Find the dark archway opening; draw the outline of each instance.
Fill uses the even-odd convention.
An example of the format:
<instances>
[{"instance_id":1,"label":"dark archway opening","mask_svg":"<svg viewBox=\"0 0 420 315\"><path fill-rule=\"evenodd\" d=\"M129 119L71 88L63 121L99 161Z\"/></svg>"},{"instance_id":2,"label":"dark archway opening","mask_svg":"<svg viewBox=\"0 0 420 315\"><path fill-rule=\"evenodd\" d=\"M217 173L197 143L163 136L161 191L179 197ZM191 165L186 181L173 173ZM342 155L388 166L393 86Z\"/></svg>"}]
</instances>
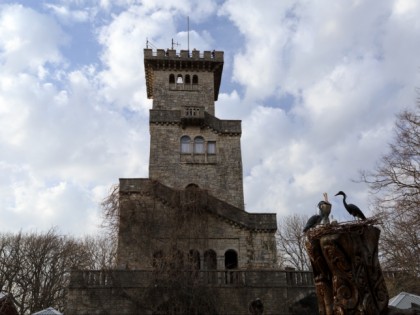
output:
<instances>
[{"instance_id":1,"label":"dark archway opening","mask_svg":"<svg viewBox=\"0 0 420 315\"><path fill-rule=\"evenodd\" d=\"M230 249L225 252L225 269L234 269L238 268L238 256L235 250Z\"/></svg>"}]
</instances>

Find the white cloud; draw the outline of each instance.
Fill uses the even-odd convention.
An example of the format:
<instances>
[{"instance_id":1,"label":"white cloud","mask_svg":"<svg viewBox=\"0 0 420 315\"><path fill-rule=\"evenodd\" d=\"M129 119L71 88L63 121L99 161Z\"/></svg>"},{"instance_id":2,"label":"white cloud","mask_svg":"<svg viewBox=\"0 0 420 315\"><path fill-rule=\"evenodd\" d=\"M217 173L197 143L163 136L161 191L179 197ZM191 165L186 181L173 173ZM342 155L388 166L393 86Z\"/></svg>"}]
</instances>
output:
<instances>
[{"instance_id":1,"label":"white cloud","mask_svg":"<svg viewBox=\"0 0 420 315\"><path fill-rule=\"evenodd\" d=\"M277 115L272 112L268 115L261 115L261 111L252 110L243 122L244 131L243 142L247 206L251 209L277 209L279 213L302 212L307 213L313 210L317 200L322 197L322 192L336 193L340 187L356 198L355 203L367 210L367 187L350 181L356 178L358 170L372 167L390 141L395 112L415 103L414 87L418 84L417 62L420 45L415 38L419 36L418 22L413 19L419 7L411 1L400 1L362 2L324 4L311 1L284 1L280 2L260 1L257 6L251 1L230 0L225 2L220 12L229 18L238 28L244 38L246 50L236 52L234 66L234 78L246 88L245 101L251 108L280 106L287 110L287 114ZM293 104L285 106L274 100L288 94L293 96Z\"/></svg>"},{"instance_id":2,"label":"white cloud","mask_svg":"<svg viewBox=\"0 0 420 315\"><path fill-rule=\"evenodd\" d=\"M172 38L183 44L176 49L186 49L186 17L190 16L191 26L190 35L191 49L208 50L220 41L211 27L205 29L202 25L211 25L216 18L226 18L231 22L224 24L235 37L235 41L226 40L225 69L233 69L232 78L223 73L223 90L216 105L217 117L224 119L242 119L242 140L246 210L276 212L280 215L294 213L312 213L325 190L330 194L336 217L348 218L339 199L332 196L339 190L345 190L352 201L367 212L368 198L365 186L352 182L360 168L371 168L389 142L395 113L415 102L418 83L418 67L420 24L418 20L420 6L417 1L389 0L372 2L360 1L325 3L311 1L229 0L220 5L218 1L89 1L63 0L31 9L21 5L0 5L0 115L0 209L7 220L1 227L46 227L58 225L76 233L95 230L98 219L98 204L118 177L147 177L149 147L148 114L151 103L146 97L142 51L148 38L157 48L169 48ZM72 39L71 44L78 48L78 37L71 33L74 24L87 31L83 49L90 50L89 41L98 45L101 52L90 64L77 64L77 54L67 61L61 49ZM233 81L237 83L235 91L228 84Z\"/></svg>"},{"instance_id":3,"label":"white cloud","mask_svg":"<svg viewBox=\"0 0 420 315\"><path fill-rule=\"evenodd\" d=\"M74 22L84 22L88 21L90 17L89 10L83 9L85 10L71 10L68 6L51 4L45 4L45 6L53 12L60 20L62 22L66 23L66 24Z\"/></svg>"},{"instance_id":4,"label":"white cloud","mask_svg":"<svg viewBox=\"0 0 420 315\"><path fill-rule=\"evenodd\" d=\"M77 234L95 230L98 222L98 192L106 193L105 187L117 182L119 177L147 177L147 159L148 145L147 117L133 113L126 115L103 97L105 88L95 67L90 65L67 73L59 48L67 36L49 17L22 6L1 6L0 21L1 31L8 30L9 35L0 39L1 47L10 47L9 41L14 38L19 39L25 44L0 52L1 59L8 71L0 72L0 124L3 130L0 134L0 161L2 176L0 183L0 208L5 218L2 228L43 229L57 224L63 230ZM124 88L131 96L138 88L131 85L131 89ZM23 25L40 24L28 32ZM39 68L48 69L49 73L39 76ZM44 40L35 43L38 38Z\"/></svg>"},{"instance_id":5,"label":"white cloud","mask_svg":"<svg viewBox=\"0 0 420 315\"><path fill-rule=\"evenodd\" d=\"M22 71L37 71L47 63L58 63L63 59L58 48L67 42L67 37L58 26L50 17L40 14L33 10L19 5L7 5L0 8L0 63L2 66L2 73L16 73Z\"/></svg>"}]
</instances>

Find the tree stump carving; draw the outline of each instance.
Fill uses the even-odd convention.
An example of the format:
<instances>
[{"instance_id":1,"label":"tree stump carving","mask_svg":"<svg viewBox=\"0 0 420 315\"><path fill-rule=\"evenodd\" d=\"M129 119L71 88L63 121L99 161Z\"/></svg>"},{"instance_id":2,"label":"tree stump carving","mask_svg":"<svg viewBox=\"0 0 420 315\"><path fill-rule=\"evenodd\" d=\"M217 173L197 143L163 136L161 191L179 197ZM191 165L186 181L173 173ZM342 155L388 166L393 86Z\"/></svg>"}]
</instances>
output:
<instances>
[{"instance_id":1,"label":"tree stump carving","mask_svg":"<svg viewBox=\"0 0 420 315\"><path fill-rule=\"evenodd\" d=\"M310 258L313 270L320 314L330 315L343 314L363 314L367 315L386 314L389 298L384 279L378 258L378 245L380 230L372 225L372 221L364 221L337 225L328 225L319 227L308 232L308 238L305 244Z\"/></svg>"}]
</instances>

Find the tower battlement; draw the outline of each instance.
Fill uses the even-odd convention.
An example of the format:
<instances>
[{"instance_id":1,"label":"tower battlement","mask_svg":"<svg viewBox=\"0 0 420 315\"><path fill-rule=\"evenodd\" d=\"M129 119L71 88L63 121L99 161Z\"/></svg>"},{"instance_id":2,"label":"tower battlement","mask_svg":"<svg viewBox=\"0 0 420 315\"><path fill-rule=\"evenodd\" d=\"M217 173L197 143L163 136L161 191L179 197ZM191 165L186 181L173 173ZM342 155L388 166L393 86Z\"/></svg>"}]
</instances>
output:
<instances>
[{"instance_id":1,"label":"tower battlement","mask_svg":"<svg viewBox=\"0 0 420 315\"><path fill-rule=\"evenodd\" d=\"M154 50L147 47L144 51L144 62L147 91L148 98L154 98L154 86L156 77L155 72L164 71L174 71L202 73L212 73L213 76L211 80L212 88L214 92L214 99L217 101L220 87L224 61L224 51L207 51L201 52L197 50L181 50L178 52L173 49L160 49ZM163 83L157 83L161 85Z\"/></svg>"},{"instance_id":2,"label":"tower battlement","mask_svg":"<svg viewBox=\"0 0 420 315\"><path fill-rule=\"evenodd\" d=\"M147 48L143 50L145 59L152 58L158 59L162 58L171 59L199 59L211 61L217 61L219 62L224 60L224 51L204 51L202 52L198 50L193 49L192 51L186 50L181 50L178 52L173 49L158 49L154 51L151 49Z\"/></svg>"}]
</instances>

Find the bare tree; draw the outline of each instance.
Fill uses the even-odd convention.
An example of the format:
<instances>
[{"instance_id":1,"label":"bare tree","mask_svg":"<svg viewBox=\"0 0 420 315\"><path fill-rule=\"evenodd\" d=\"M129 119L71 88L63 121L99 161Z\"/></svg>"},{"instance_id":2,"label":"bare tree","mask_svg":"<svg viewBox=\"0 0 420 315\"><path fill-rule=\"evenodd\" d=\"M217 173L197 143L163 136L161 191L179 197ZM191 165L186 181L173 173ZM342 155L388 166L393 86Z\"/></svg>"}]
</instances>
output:
<instances>
[{"instance_id":1,"label":"bare tree","mask_svg":"<svg viewBox=\"0 0 420 315\"><path fill-rule=\"evenodd\" d=\"M110 189L109 195L105 197L101 204L102 210L102 222L101 226L110 239L117 243L118 234L120 222L120 204L119 185L113 185Z\"/></svg>"},{"instance_id":2,"label":"bare tree","mask_svg":"<svg viewBox=\"0 0 420 315\"><path fill-rule=\"evenodd\" d=\"M109 236L109 234L101 234L93 236L87 236L80 241L81 249L85 252L89 253L89 260L86 267L87 268L95 270L105 270L112 269L116 267L116 259L117 243L114 238Z\"/></svg>"},{"instance_id":3,"label":"bare tree","mask_svg":"<svg viewBox=\"0 0 420 315\"><path fill-rule=\"evenodd\" d=\"M64 309L67 287L69 279L69 273L72 268L87 268L91 262L91 253L75 239L59 235L56 230L52 229L45 233L30 233L6 234L0 235L0 282L3 286L3 290L12 293L20 315L27 314L52 306L59 309Z\"/></svg>"},{"instance_id":4,"label":"bare tree","mask_svg":"<svg viewBox=\"0 0 420 315\"><path fill-rule=\"evenodd\" d=\"M402 289L413 292L420 293L420 288L419 284L420 278L420 162L420 103L411 111L407 110L398 115L395 127L395 136L389 147L389 152L382 157L373 171L362 171L360 180L367 183L370 187L375 212L382 217L381 257L384 269L399 271L399 275L406 275L403 279L399 276L396 286L397 291Z\"/></svg>"},{"instance_id":5,"label":"bare tree","mask_svg":"<svg viewBox=\"0 0 420 315\"><path fill-rule=\"evenodd\" d=\"M276 235L279 260L281 263L282 267L292 267L298 270L309 270L310 266L310 262L305 247L305 237L303 230L309 216L293 214L293 215L286 216L279 220L278 225L278 230Z\"/></svg>"}]
</instances>

